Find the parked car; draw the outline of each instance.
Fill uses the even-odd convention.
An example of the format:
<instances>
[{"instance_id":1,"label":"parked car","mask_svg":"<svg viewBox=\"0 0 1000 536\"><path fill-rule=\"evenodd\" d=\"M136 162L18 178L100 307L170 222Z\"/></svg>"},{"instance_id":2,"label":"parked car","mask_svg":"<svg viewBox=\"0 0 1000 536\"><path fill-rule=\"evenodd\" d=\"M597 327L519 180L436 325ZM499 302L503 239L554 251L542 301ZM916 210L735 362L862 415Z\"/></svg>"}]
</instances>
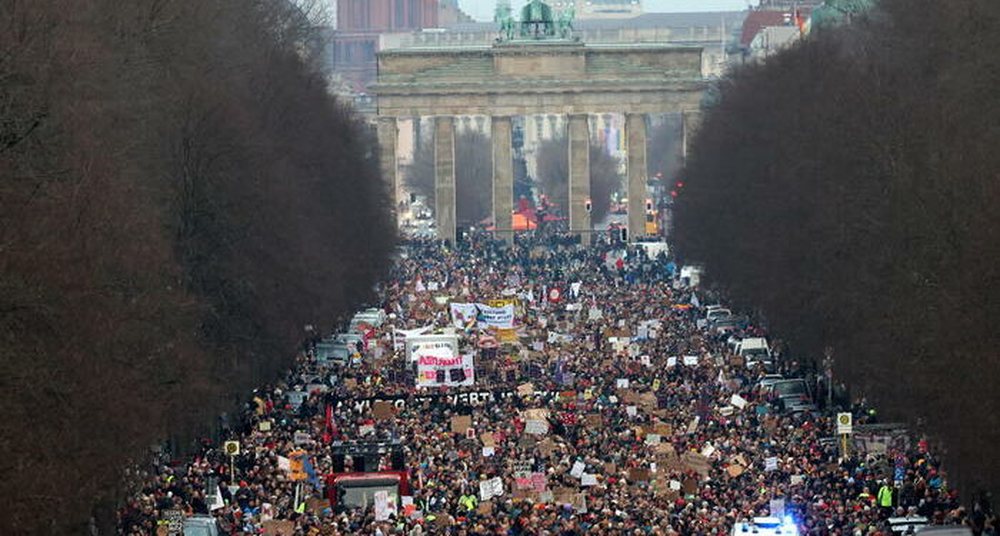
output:
<instances>
[{"instance_id":1,"label":"parked car","mask_svg":"<svg viewBox=\"0 0 1000 536\"><path fill-rule=\"evenodd\" d=\"M766 374L759 380L757 386L759 390L763 391L778 381L784 380L784 377L780 374Z\"/></svg>"},{"instance_id":2,"label":"parked car","mask_svg":"<svg viewBox=\"0 0 1000 536\"><path fill-rule=\"evenodd\" d=\"M771 349L766 338L760 337L743 338L736 346L735 352L744 358L747 367L754 367L760 364L769 370L773 368L774 364Z\"/></svg>"},{"instance_id":3,"label":"parked car","mask_svg":"<svg viewBox=\"0 0 1000 536\"><path fill-rule=\"evenodd\" d=\"M732 317L732 313L729 309L721 307L714 308L710 306L706 311L705 319L710 323L726 318Z\"/></svg>"},{"instance_id":4,"label":"parked car","mask_svg":"<svg viewBox=\"0 0 1000 536\"><path fill-rule=\"evenodd\" d=\"M917 530L916 534L920 535L935 536L973 536L973 531L968 526L954 525L946 525L942 526L926 526Z\"/></svg>"},{"instance_id":5,"label":"parked car","mask_svg":"<svg viewBox=\"0 0 1000 536\"><path fill-rule=\"evenodd\" d=\"M921 516L909 516L907 517L892 517L887 520L890 530L894 534L915 534L928 524L928 518Z\"/></svg>"},{"instance_id":6,"label":"parked car","mask_svg":"<svg viewBox=\"0 0 1000 536\"><path fill-rule=\"evenodd\" d=\"M783 412L795 413L805 411L815 412L816 410L808 385L804 379L799 378L778 380L761 390L765 398L777 404Z\"/></svg>"},{"instance_id":7,"label":"parked car","mask_svg":"<svg viewBox=\"0 0 1000 536\"><path fill-rule=\"evenodd\" d=\"M183 526L183 534L186 536L219 536L219 532L216 520L213 516L205 515L194 515L185 519Z\"/></svg>"}]
</instances>

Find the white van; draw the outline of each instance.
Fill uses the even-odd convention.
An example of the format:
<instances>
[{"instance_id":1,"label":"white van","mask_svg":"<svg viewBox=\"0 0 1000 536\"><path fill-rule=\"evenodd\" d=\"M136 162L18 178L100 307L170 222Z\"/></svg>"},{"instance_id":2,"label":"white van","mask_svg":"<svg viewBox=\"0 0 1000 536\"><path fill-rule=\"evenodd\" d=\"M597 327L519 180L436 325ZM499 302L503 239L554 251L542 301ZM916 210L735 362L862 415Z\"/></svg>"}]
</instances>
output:
<instances>
[{"instance_id":1,"label":"white van","mask_svg":"<svg viewBox=\"0 0 1000 536\"><path fill-rule=\"evenodd\" d=\"M682 281L686 279L687 281L687 286L690 288L698 287L700 282L700 278L703 273L703 268L698 265L686 265L681 267L679 276Z\"/></svg>"},{"instance_id":2,"label":"white van","mask_svg":"<svg viewBox=\"0 0 1000 536\"><path fill-rule=\"evenodd\" d=\"M772 352L766 338L758 337L745 338L738 342L735 347L735 353L743 357L745 362L748 367L752 367L758 364L763 364L768 367L773 365L773 361Z\"/></svg>"},{"instance_id":3,"label":"white van","mask_svg":"<svg viewBox=\"0 0 1000 536\"><path fill-rule=\"evenodd\" d=\"M799 536L798 528L790 517L786 516L784 520L776 517L756 517L751 520L744 520L736 523L733 528L731 534L733 536L769 536L773 535L790 536Z\"/></svg>"}]
</instances>

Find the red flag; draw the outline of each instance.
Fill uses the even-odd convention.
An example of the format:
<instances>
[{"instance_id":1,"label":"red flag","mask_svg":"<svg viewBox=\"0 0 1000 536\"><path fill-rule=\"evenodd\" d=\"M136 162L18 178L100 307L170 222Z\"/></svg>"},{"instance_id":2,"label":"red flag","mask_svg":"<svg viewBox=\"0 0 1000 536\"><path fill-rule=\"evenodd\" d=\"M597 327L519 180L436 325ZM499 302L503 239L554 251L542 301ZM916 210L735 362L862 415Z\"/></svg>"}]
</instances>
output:
<instances>
[{"instance_id":1,"label":"red flag","mask_svg":"<svg viewBox=\"0 0 1000 536\"><path fill-rule=\"evenodd\" d=\"M561 302L562 298L562 292L560 288L556 287L552 287L548 289L548 294L547 298L550 303L557 303Z\"/></svg>"}]
</instances>

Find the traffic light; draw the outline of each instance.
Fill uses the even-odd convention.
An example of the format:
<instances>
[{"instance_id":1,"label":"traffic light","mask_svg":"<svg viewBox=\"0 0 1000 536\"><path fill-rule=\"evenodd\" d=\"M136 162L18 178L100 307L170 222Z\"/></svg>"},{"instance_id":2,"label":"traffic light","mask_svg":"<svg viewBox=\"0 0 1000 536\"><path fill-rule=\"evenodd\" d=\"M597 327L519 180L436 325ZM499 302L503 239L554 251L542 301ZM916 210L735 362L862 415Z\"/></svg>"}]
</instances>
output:
<instances>
[{"instance_id":1,"label":"traffic light","mask_svg":"<svg viewBox=\"0 0 1000 536\"><path fill-rule=\"evenodd\" d=\"M648 198L645 201L645 207L647 212L652 212L653 210L653 203L652 199Z\"/></svg>"},{"instance_id":2,"label":"traffic light","mask_svg":"<svg viewBox=\"0 0 1000 536\"><path fill-rule=\"evenodd\" d=\"M620 229L620 238L622 242L628 242L628 229L624 227L623 227L621 228Z\"/></svg>"},{"instance_id":3,"label":"traffic light","mask_svg":"<svg viewBox=\"0 0 1000 536\"><path fill-rule=\"evenodd\" d=\"M591 213L592 211L592 202L590 198L588 196L585 201L585 208L586 212Z\"/></svg>"},{"instance_id":4,"label":"traffic light","mask_svg":"<svg viewBox=\"0 0 1000 536\"><path fill-rule=\"evenodd\" d=\"M684 182L682 181L677 181L675 185L677 189L682 189L684 186Z\"/></svg>"}]
</instances>

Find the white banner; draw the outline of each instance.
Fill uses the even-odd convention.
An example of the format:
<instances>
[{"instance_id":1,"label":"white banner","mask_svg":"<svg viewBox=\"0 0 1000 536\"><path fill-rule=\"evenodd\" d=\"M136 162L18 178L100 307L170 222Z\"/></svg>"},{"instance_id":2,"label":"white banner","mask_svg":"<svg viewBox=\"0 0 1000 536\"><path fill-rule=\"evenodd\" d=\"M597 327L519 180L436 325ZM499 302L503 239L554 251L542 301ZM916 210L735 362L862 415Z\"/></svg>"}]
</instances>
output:
<instances>
[{"instance_id":1,"label":"white banner","mask_svg":"<svg viewBox=\"0 0 1000 536\"><path fill-rule=\"evenodd\" d=\"M439 335L431 334L409 335L404 341L408 360L412 362L417 360L417 355L423 352L434 351L444 348L450 350L452 355L457 355L459 346L458 341L458 336L454 334L443 334Z\"/></svg>"},{"instance_id":2,"label":"white banner","mask_svg":"<svg viewBox=\"0 0 1000 536\"><path fill-rule=\"evenodd\" d=\"M393 327L393 347L395 351L404 351L406 344L406 339L410 337L421 335L429 331L433 328L433 324L425 327L409 330L404 330Z\"/></svg>"},{"instance_id":3,"label":"white banner","mask_svg":"<svg viewBox=\"0 0 1000 536\"><path fill-rule=\"evenodd\" d=\"M442 347L440 348L427 349L414 352L417 362L417 368L416 387L463 386L469 386L474 385L475 379L473 354L469 354L456 356L450 347Z\"/></svg>"},{"instance_id":4,"label":"white banner","mask_svg":"<svg viewBox=\"0 0 1000 536\"><path fill-rule=\"evenodd\" d=\"M470 329L477 326L478 318L478 308L477 304L471 303L450 303L450 312L453 326L460 329Z\"/></svg>"},{"instance_id":5,"label":"white banner","mask_svg":"<svg viewBox=\"0 0 1000 536\"><path fill-rule=\"evenodd\" d=\"M467 329L477 326L481 328L492 327L503 329L513 328L515 309L513 304L495 307L479 303L451 303L450 310L453 324L456 328Z\"/></svg>"},{"instance_id":6,"label":"white banner","mask_svg":"<svg viewBox=\"0 0 1000 536\"><path fill-rule=\"evenodd\" d=\"M501 329L508 329L513 328L514 314L514 304L509 304L499 307L493 307L482 304L475 304L479 309L478 321L480 327L493 327Z\"/></svg>"}]
</instances>

